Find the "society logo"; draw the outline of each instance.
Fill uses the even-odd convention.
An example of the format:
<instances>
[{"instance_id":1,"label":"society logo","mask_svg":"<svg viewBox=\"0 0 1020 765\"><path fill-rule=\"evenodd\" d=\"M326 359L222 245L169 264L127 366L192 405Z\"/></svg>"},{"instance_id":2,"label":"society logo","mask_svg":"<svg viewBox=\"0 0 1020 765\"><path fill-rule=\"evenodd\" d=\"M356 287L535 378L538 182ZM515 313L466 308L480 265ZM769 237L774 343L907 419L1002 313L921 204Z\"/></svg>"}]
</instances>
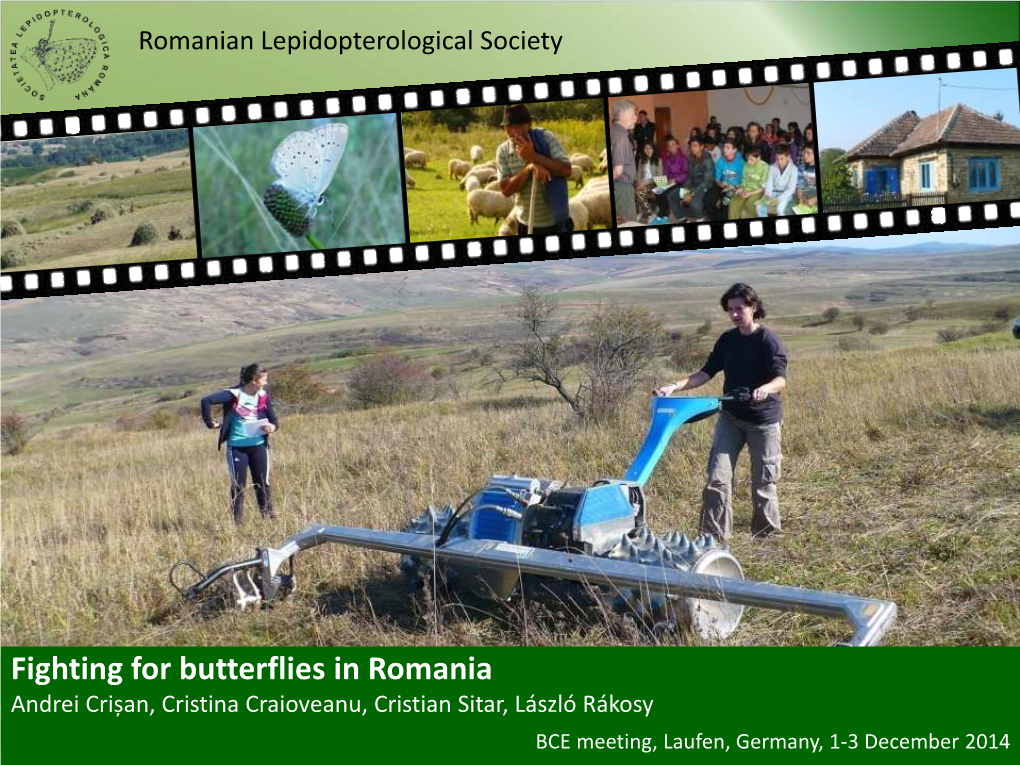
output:
<instances>
[{"instance_id":1,"label":"society logo","mask_svg":"<svg viewBox=\"0 0 1020 765\"><path fill-rule=\"evenodd\" d=\"M63 89L79 101L93 94L109 76L110 45L107 36L89 15L66 10L38 12L21 24L14 33L9 52L12 73L19 87L42 102L54 88ZM44 24L48 19L49 24L44 37Z\"/></svg>"}]
</instances>

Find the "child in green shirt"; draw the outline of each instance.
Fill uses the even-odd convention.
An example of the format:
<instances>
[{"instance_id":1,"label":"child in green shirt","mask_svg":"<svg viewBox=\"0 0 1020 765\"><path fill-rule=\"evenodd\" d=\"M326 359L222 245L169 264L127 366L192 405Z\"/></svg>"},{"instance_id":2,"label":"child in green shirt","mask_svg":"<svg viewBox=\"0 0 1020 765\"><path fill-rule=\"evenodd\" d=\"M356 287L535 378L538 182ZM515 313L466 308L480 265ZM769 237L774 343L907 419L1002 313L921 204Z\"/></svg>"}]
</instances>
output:
<instances>
[{"instance_id":1,"label":"child in green shirt","mask_svg":"<svg viewBox=\"0 0 1020 765\"><path fill-rule=\"evenodd\" d=\"M768 172L768 165L760 159L760 150L756 147L752 147L746 152L742 180L730 202L728 216L729 220L737 220L742 218L745 211L749 212L749 217L755 217L755 204L762 196Z\"/></svg>"}]
</instances>

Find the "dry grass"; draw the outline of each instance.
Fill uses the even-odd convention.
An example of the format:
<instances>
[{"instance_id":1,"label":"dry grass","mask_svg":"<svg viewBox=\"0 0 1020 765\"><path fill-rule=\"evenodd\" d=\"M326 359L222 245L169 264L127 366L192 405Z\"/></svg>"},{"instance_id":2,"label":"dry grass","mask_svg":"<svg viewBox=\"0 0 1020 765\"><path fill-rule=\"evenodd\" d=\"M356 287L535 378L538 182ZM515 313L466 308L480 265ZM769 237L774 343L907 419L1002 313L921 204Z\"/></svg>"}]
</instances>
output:
<instances>
[{"instance_id":1,"label":"dry grass","mask_svg":"<svg viewBox=\"0 0 1020 765\"><path fill-rule=\"evenodd\" d=\"M275 544L312 521L395 529L426 505L460 500L493 473L513 471L582 483L623 472L643 438L647 402L636 399L617 429L580 429L562 404L537 395L533 397L421 404L362 412L286 418L272 450L278 520L271 523L251 518L240 532L233 531L226 506L227 478L211 432L190 427L179 432L118 433L101 426L36 437L23 455L3 460L2 606L5 644L625 644L650 642L651 636L599 611L561 601L428 607L406 595L392 555L326 547L297 557L298 589L290 599L260 613L201 613L181 602L165 580L170 564L184 558L205 566L250 555L256 545ZM888 598L899 604L901 617L887 642L901 644L1020 644L1020 406L1016 398L1020 351L1005 338L943 347L843 356L819 352L792 369L784 439L785 461L781 489L785 536L761 543L750 541L746 457L740 466L734 552L751 578ZM703 421L679 433L650 484L650 522L656 531L695 529L712 423ZM751 609L731 642L751 644L829 643L848 636L844 625L806 616Z\"/></svg>"},{"instance_id":2,"label":"dry grass","mask_svg":"<svg viewBox=\"0 0 1020 765\"><path fill-rule=\"evenodd\" d=\"M197 257L189 151L170 152L141 160L128 160L73 168L74 177L50 179L42 183L4 187L1 196L6 217L23 219L28 234L4 241L4 246L20 246L28 253L24 266L8 270L27 270L35 268L69 268L83 266ZM144 248L129 248L132 232L145 221L153 222L159 234L160 243ZM91 209L72 213L69 205L90 201L95 207L106 203L119 213L97 225L90 225ZM173 242L165 240L172 225L179 227L187 238Z\"/></svg>"}]
</instances>

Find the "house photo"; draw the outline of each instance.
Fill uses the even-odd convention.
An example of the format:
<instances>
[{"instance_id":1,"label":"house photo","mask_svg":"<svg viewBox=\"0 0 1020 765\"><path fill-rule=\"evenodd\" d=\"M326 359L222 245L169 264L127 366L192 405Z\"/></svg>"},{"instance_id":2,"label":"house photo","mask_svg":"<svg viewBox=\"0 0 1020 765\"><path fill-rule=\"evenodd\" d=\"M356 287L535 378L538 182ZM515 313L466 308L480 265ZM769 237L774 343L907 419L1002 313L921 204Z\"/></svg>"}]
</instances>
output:
<instances>
[{"instance_id":1,"label":"house photo","mask_svg":"<svg viewBox=\"0 0 1020 765\"><path fill-rule=\"evenodd\" d=\"M958 75L929 75L826 85L816 97L820 136L825 142L821 155L822 205L825 212L905 206L968 203L1020 198L1020 130L1017 109L1016 69ZM851 85L856 98L834 98ZM917 107L932 100L942 108L925 110Z\"/></svg>"}]
</instances>

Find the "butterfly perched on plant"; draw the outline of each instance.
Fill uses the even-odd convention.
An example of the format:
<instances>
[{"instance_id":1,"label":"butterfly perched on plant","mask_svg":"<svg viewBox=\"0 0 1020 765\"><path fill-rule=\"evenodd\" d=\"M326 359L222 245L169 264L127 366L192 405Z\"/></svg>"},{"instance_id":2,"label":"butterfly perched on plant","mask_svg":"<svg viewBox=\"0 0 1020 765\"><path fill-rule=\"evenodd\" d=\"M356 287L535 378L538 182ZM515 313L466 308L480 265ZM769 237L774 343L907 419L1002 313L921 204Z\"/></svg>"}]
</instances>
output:
<instances>
[{"instance_id":1,"label":"butterfly perched on plant","mask_svg":"<svg viewBox=\"0 0 1020 765\"><path fill-rule=\"evenodd\" d=\"M333 179L346 147L348 127L341 123L331 123L306 131L298 131L291 134L278 145L273 154L270 165L277 178L266 190L263 200L267 208L286 231L296 237L307 236L318 209L325 201L324 193Z\"/></svg>"},{"instance_id":2,"label":"butterfly perched on plant","mask_svg":"<svg viewBox=\"0 0 1020 765\"><path fill-rule=\"evenodd\" d=\"M86 38L74 38L52 41L55 19L50 22L49 35L22 53L21 58L30 64L40 75L47 90L52 90L55 79L65 83L76 83L85 73L96 54L98 49L96 41Z\"/></svg>"}]
</instances>

